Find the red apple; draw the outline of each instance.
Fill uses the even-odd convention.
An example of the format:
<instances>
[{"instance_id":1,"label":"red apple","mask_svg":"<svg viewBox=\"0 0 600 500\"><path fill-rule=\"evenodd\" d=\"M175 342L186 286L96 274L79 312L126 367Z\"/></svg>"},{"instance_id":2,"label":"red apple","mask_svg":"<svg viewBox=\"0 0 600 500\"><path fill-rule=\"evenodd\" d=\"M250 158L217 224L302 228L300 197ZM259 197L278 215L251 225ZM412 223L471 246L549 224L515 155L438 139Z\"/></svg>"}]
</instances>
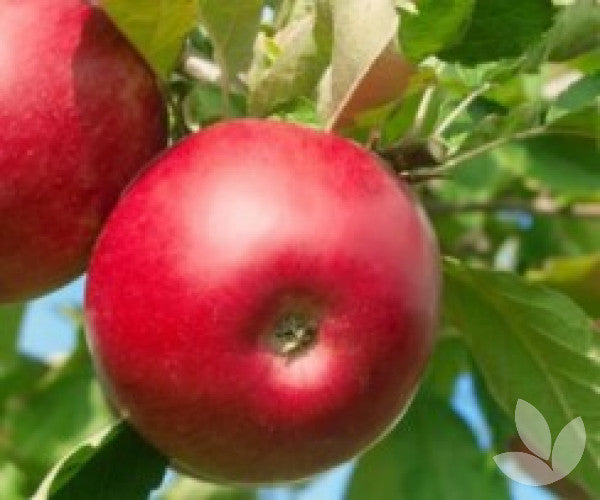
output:
<instances>
[{"instance_id":1,"label":"red apple","mask_svg":"<svg viewBox=\"0 0 600 500\"><path fill-rule=\"evenodd\" d=\"M267 483L299 479L336 465L368 447L394 424L411 399L434 340L440 283L437 246L425 216L409 192L367 151L345 139L292 124L243 120L216 125L188 138L157 160L123 196L100 236L91 263L86 294L88 341L110 399L142 434L187 473L218 482Z\"/></svg>"},{"instance_id":2,"label":"red apple","mask_svg":"<svg viewBox=\"0 0 600 500\"><path fill-rule=\"evenodd\" d=\"M149 159L164 146L166 137L164 104L154 76L141 58L111 24L105 15L82 0L1 0L0 5L0 302L10 302L32 297L64 283L84 270L97 233L123 188Z\"/></svg>"}]
</instances>

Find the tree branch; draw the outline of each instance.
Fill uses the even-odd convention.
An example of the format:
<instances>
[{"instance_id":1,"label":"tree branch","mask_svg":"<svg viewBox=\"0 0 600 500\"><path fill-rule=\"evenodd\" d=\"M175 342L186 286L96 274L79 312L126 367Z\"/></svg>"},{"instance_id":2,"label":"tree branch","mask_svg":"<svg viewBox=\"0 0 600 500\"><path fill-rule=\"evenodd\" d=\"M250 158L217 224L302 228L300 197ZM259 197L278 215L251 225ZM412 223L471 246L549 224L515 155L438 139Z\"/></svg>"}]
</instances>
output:
<instances>
[{"instance_id":1,"label":"tree branch","mask_svg":"<svg viewBox=\"0 0 600 500\"><path fill-rule=\"evenodd\" d=\"M560 205L549 199L545 198L539 198L534 200L510 199L503 199L484 202L448 203L435 200L425 200L425 205L429 212L433 214L444 215L450 215L458 213L477 212L486 212L511 211L528 213L532 215L565 217L578 218L600 218L600 203L576 203L569 205Z\"/></svg>"},{"instance_id":2,"label":"tree branch","mask_svg":"<svg viewBox=\"0 0 600 500\"><path fill-rule=\"evenodd\" d=\"M414 169L412 168L410 178L418 180L421 176L428 177L434 176L439 177L447 173L466 161L473 159L510 142L526 139L543 135L570 135L592 139L596 137L572 130L548 128L547 126L537 126L508 136L502 137L450 158L439 165L434 164L430 166Z\"/></svg>"},{"instance_id":3,"label":"tree branch","mask_svg":"<svg viewBox=\"0 0 600 500\"><path fill-rule=\"evenodd\" d=\"M406 135L415 138L419 137L422 131L425 120L430 106L435 89L435 85L431 85L426 88L424 92L421 100L418 107L412 127Z\"/></svg>"}]
</instances>

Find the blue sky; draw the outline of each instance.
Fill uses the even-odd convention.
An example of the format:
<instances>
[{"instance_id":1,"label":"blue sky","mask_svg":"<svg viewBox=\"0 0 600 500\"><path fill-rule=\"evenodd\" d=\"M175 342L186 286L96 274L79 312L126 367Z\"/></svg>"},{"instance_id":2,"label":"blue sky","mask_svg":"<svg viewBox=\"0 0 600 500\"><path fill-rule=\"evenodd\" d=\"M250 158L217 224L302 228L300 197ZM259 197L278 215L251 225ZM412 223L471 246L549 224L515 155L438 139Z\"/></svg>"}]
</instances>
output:
<instances>
[{"instance_id":1,"label":"blue sky","mask_svg":"<svg viewBox=\"0 0 600 500\"><path fill-rule=\"evenodd\" d=\"M83 299L84 279L80 278L62 289L30 303L23 322L19 345L21 352L43 359L56 355L67 354L74 348L75 334L72 322L60 312L66 307L81 306ZM294 492L284 488L277 488L263 491L262 496L267 500L341 500L345 486L352 472L352 464L346 464L322 476L308 487ZM458 379L452 402L453 408L467 423L475 435L479 446L483 449L489 448L491 440L489 430L477 403L471 378L465 375ZM554 496L537 487L525 486L511 481L511 495L514 500L555 500Z\"/></svg>"}]
</instances>

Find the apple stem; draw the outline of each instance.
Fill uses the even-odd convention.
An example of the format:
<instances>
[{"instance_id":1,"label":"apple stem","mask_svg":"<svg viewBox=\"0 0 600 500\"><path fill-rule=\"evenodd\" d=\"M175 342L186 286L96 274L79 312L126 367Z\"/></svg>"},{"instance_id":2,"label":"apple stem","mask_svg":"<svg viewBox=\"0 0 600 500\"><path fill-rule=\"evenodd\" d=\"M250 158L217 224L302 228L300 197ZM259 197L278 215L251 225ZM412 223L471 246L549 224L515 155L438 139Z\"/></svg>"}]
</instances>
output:
<instances>
[{"instance_id":1,"label":"apple stem","mask_svg":"<svg viewBox=\"0 0 600 500\"><path fill-rule=\"evenodd\" d=\"M273 347L278 354L285 356L289 356L306 350L315 340L317 333L317 323L315 319L310 317L303 313L294 312L284 315L276 324L271 339Z\"/></svg>"}]
</instances>

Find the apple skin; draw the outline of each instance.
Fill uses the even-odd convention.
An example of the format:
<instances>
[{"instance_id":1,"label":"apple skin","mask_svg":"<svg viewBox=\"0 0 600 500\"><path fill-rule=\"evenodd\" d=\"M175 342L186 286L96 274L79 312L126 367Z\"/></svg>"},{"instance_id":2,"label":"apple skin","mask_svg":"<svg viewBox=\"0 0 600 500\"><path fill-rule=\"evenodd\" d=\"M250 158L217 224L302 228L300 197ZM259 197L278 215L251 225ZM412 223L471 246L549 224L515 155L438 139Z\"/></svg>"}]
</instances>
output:
<instances>
[{"instance_id":1,"label":"apple skin","mask_svg":"<svg viewBox=\"0 0 600 500\"><path fill-rule=\"evenodd\" d=\"M3 0L0 4L0 302L12 302L34 297L75 277L85 269L97 234L123 188L157 152L166 145L166 124L163 99L154 76L141 58L101 11L80 0Z\"/></svg>"},{"instance_id":2,"label":"apple skin","mask_svg":"<svg viewBox=\"0 0 600 500\"><path fill-rule=\"evenodd\" d=\"M291 124L265 121L238 120L215 125L185 139L157 160L122 197L98 240L89 271L85 305L88 341L99 376L111 401L138 431L188 474L220 483L265 484L302 479L352 458L389 430L409 404L434 342L440 284L438 247L427 220L411 194L370 153L344 138ZM275 334L283 319L299 311L315 324L316 335L292 353L282 349Z\"/></svg>"}]
</instances>

